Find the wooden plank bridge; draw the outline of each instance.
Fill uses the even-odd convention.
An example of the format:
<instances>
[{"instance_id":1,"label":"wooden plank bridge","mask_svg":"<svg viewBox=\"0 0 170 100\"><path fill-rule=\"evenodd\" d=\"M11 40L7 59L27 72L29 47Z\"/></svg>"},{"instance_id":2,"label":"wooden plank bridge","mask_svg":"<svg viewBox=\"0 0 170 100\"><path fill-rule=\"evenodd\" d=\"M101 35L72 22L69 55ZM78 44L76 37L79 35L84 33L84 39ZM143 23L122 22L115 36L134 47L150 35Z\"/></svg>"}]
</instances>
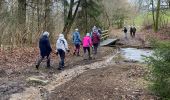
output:
<instances>
[{"instance_id":1,"label":"wooden plank bridge","mask_svg":"<svg viewBox=\"0 0 170 100\"><path fill-rule=\"evenodd\" d=\"M108 39L110 38L108 38L109 36L108 30L104 30L103 32L102 30L101 39L100 46L107 46L115 44L119 39L115 38L110 39L112 38Z\"/></svg>"}]
</instances>

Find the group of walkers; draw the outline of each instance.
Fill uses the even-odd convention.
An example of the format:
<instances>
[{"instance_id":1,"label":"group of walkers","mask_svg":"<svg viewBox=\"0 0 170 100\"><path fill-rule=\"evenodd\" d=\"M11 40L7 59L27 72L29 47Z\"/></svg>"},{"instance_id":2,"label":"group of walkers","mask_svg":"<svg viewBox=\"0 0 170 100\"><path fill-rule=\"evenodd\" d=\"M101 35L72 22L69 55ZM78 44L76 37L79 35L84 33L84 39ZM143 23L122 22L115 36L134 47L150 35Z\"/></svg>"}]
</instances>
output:
<instances>
[{"instance_id":1,"label":"group of walkers","mask_svg":"<svg viewBox=\"0 0 170 100\"><path fill-rule=\"evenodd\" d=\"M40 58L38 60L36 64L36 68L39 69L39 66L43 59L47 59L47 68L50 68L50 53L53 52L57 55L59 55L60 59L58 70L62 70L64 67L65 54L68 52L70 52L70 49L69 51L67 40L65 39L63 34L59 34L59 36L56 42L56 49L57 50L53 51L52 50L49 39L49 34L48 32L44 32L40 38L39 43L40 54ZM84 55L84 59L86 59L86 54L88 51L88 58L89 60L92 59L90 50L92 47L93 53L95 56L97 53L97 49L100 43L100 38L101 30L95 26L91 29L93 30L89 33L85 33L87 34L81 39L81 38L80 34L79 29L75 29L75 33L74 31L72 35L72 40L75 47L75 49L73 55L80 56L80 50L81 44L83 47Z\"/></svg>"},{"instance_id":2,"label":"group of walkers","mask_svg":"<svg viewBox=\"0 0 170 100\"><path fill-rule=\"evenodd\" d=\"M91 59L90 49L92 46L93 52L93 54L96 55L97 53L97 49L99 45L100 41L100 37L101 31L102 30L98 29L95 25L90 33L86 33L86 34L81 41L80 34L80 33L78 29L75 29L75 31L72 36L73 42L75 46L75 49L73 54L79 56L80 56L80 47L81 43L83 45L84 57L84 59L87 51L88 53L88 59Z\"/></svg>"},{"instance_id":3,"label":"group of walkers","mask_svg":"<svg viewBox=\"0 0 170 100\"><path fill-rule=\"evenodd\" d=\"M130 26L129 32L131 37L134 38L135 38L136 31L136 27L134 26ZM127 35L128 30L125 26L123 30L124 32L126 40L128 38Z\"/></svg>"}]
</instances>

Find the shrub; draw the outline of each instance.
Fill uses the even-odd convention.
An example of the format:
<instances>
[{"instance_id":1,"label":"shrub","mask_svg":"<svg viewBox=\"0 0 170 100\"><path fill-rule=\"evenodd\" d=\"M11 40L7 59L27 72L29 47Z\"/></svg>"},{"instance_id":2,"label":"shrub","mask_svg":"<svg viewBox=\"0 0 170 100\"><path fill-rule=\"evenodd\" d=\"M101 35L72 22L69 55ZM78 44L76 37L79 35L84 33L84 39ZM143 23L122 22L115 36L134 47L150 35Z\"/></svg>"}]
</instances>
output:
<instances>
[{"instance_id":1,"label":"shrub","mask_svg":"<svg viewBox=\"0 0 170 100\"><path fill-rule=\"evenodd\" d=\"M160 42L152 41L152 43L154 47L154 52L152 56L146 58L146 62L148 63L152 78L152 80L150 80L154 83L151 86L152 91L157 95L161 97L161 98L165 100L169 100L170 98L170 41L166 41Z\"/></svg>"}]
</instances>

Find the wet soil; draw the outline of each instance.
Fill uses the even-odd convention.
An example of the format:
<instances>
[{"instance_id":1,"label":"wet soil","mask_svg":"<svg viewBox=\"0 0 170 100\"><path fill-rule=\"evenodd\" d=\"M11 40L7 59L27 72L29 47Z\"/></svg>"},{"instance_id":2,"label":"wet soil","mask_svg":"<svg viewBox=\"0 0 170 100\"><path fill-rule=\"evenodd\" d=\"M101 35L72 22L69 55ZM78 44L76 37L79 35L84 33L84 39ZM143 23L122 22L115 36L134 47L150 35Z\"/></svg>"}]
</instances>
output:
<instances>
[{"instance_id":1,"label":"wet soil","mask_svg":"<svg viewBox=\"0 0 170 100\"><path fill-rule=\"evenodd\" d=\"M143 78L146 73L145 67L137 64L133 64L129 63L130 64L118 64L120 65L113 64L105 68L98 69L87 71L68 82L58 87L50 94L49 99L50 100L152 100L157 99L151 93L151 92L147 90L147 82Z\"/></svg>"},{"instance_id":2,"label":"wet soil","mask_svg":"<svg viewBox=\"0 0 170 100\"><path fill-rule=\"evenodd\" d=\"M44 66L46 66L45 60L41 65L39 70L37 70L36 71L35 66L29 66L25 68L23 68L19 70L12 69L8 69L2 68L0 71L1 72L0 75L0 100L8 100L11 96L13 94L17 93L21 93L25 91L25 89L33 86L34 87L38 87L42 85L38 84L31 83L33 84L31 84L27 82L26 81L27 78L33 76L44 76L46 80L52 80L53 77L54 79L54 75L56 75L62 72L62 71L57 70L58 66L58 59L56 56L56 59L53 59L52 57L51 63L51 67L52 68L48 69ZM102 61L104 57L111 53L112 52L116 51L112 48L107 47L109 48L103 47L105 48L99 48L101 49L98 56L97 55L98 59L87 60L83 60L83 56L82 55L78 57L76 56L68 56L66 59L66 65L64 70L72 69L73 68L77 66L82 66L90 64L95 62ZM18 67L17 69L19 69Z\"/></svg>"}]
</instances>

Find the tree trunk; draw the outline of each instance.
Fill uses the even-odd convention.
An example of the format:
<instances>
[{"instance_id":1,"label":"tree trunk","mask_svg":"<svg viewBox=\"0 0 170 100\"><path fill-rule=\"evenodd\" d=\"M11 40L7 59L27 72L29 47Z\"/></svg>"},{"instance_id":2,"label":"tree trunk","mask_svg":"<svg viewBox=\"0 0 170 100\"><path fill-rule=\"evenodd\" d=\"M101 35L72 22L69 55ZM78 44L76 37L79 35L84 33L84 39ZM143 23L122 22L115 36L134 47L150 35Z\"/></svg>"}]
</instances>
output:
<instances>
[{"instance_id":1,"label":"tree trunk","mask_svg":"<svg viewBox=\"0 0 170 100\"><path fill-rule=\"evenodd\" d=\"M160 11L160 0L158 0L157 5L156 17L155 30L157 32L159 28L159 23Z\"/></svg>"},{"instance_id":2,"label":"tree trunk","mask_svg":"<svg viewBox=\"0 0 170 100\"><path fill-rule=\"evenodd\" d=\"M0 0L0 13L2 10L3 0Z\"/></svg>"},{"instance_id":3,"label":"tree trunk","mask_svg":"<svg viewBox=\"0 0 170 100\"><path fill-rule=\"evenodd\" d=\"M0 14L2 12L3 0L0 0ZM2 44L2 37L3 31L1 30L2 34L1 32L0 41L0 48ZM0 28L1 29L2 29L2 27ZM1 21L1 17L0 19Z\"/></svg>"},{"instance_id":4,"label":"tree trunk","mask_svg":"<svg viewBox=\"0 0 170 100\"><path fill-rule=\"evenodd\" d=\"M71 0L70 5L69 11L66 23L63 29L63 32L66 38L67 38L67 36L70 30L76 16L78 11L79 5L80 7L81 0L79 0L74 13L72 16L72 13L74 4L74 0Z\"/></svg>"},{"instance_id":5,"label":"tree trunk","mask_svg":"<svg viewBox=\"0 0 170 100\"><path fill-rule=\"evenodd\" d=\"M37 14L38 26L38 35L40 32L40 6L39 2L40 4L39 0L37 0Z\"/></svg>"},{"instance_id":6,"label":"tree trunk","mask_svg":"<svg viewBox=\"0 0 170 100\"><path fill-rule=\"evenodd\" d=\"M67 0L63 0L64 12L64 24L66 24L67 18L67 12L68 14L67 9Z\"/></svg>"},{"instance_id":7,"label":"tree trunk","mask_svg":"<svg viewBox=\"0 0 170 100\"><path fill-rule=\"evenodd\" d=\"M26 33L26 26L25 28L26 24L26 0L18 0L18 28L20 33L19 36L20 44L22 44L23 40L23 39L22 35Z\"/></svg>"},{"instance_id":8,"label":"tree trunk","mask_svg":"<svg viewBox=\"0 0 170 100\"><path fill-rule=\"evenodd\" d=\"M51 6L52 8L51 4L52 6L52 0L45 0L45 18L44 31L46 31L50 33L50 39L52 43L53 41L51 40L54 40L53 31L54 27L53 23L53 19L51 18L52 14L51 12L52 10Z\"/></svg>"},{"instance_id":9,"label":"tree trunk","mask_svg":"<svg viewBox=\"0 0 170 100\"><path fill-rule=\"evenodd\" d=\"M85 0L85 19L86 23L85 21L86 29L86 34L87 32L88 26L88 22L87 9L87 0Z\"/></svg>"},{"instance_id":10,"label":"tree trunk","mask_svg":"<svg viewBox=\"0 0 170 100\"><path fill-rule=\"evenodd\" d=\"M50 29L49 31L49 27L50 21L49 23L50 19L50 5L51 1L49 0L45 0L45 20L44 27L44 31L48 31L49 33Z\"/></svg>"},{"instance_id":11,"label":"tree trunk","mask_svg":"<svg viewBox=\"0 0 170 100\"><path fill-rule=\"evenodd\" d=\"M107 28L108 30L111 25L110 19L108 14L106 10L105 13L105 14L108 21L108 26Z\"/></svg>"},{"instance_id":12,"label":"tree trunk","mask_svg":"<svg viewBox=\"0 0 170 100\"><path fill-rule=\"evenodd\" d=\"M72 17L72 12L74 4L74 0L71 0L70 5L69 11L65 25L63 29L63 32L65 35L68 34L67 31L68 28L70 23L71 23Z\"/></svg>"},{"instance_id":13,"label":"tree trunk","mask_svg":"<svg viewBox=\"0 0 170 100\"><path fill-rule=\"evenodd\" d=\"M153 24L154 32L156 30L155 21L155 17L154 4L154 0L151 0L152 8L152 12Z\"/></svg>"},{"instance_id":14,"label":"tree trunk","mask_svg":"<svg viewBox=\"0 0 170 100\"><path fill-rule=\"evenodd\" d=\"M30 45L33 43L33 39L34 27L34 17L35 13L33 7L31 13L32 11L31 21L32 19L31 24L31 32L29 37ZM32 1L32 3L31 3L34 8L35 6L34 5L35 1L33 0Z\"/></svg>"}]
</instances>

